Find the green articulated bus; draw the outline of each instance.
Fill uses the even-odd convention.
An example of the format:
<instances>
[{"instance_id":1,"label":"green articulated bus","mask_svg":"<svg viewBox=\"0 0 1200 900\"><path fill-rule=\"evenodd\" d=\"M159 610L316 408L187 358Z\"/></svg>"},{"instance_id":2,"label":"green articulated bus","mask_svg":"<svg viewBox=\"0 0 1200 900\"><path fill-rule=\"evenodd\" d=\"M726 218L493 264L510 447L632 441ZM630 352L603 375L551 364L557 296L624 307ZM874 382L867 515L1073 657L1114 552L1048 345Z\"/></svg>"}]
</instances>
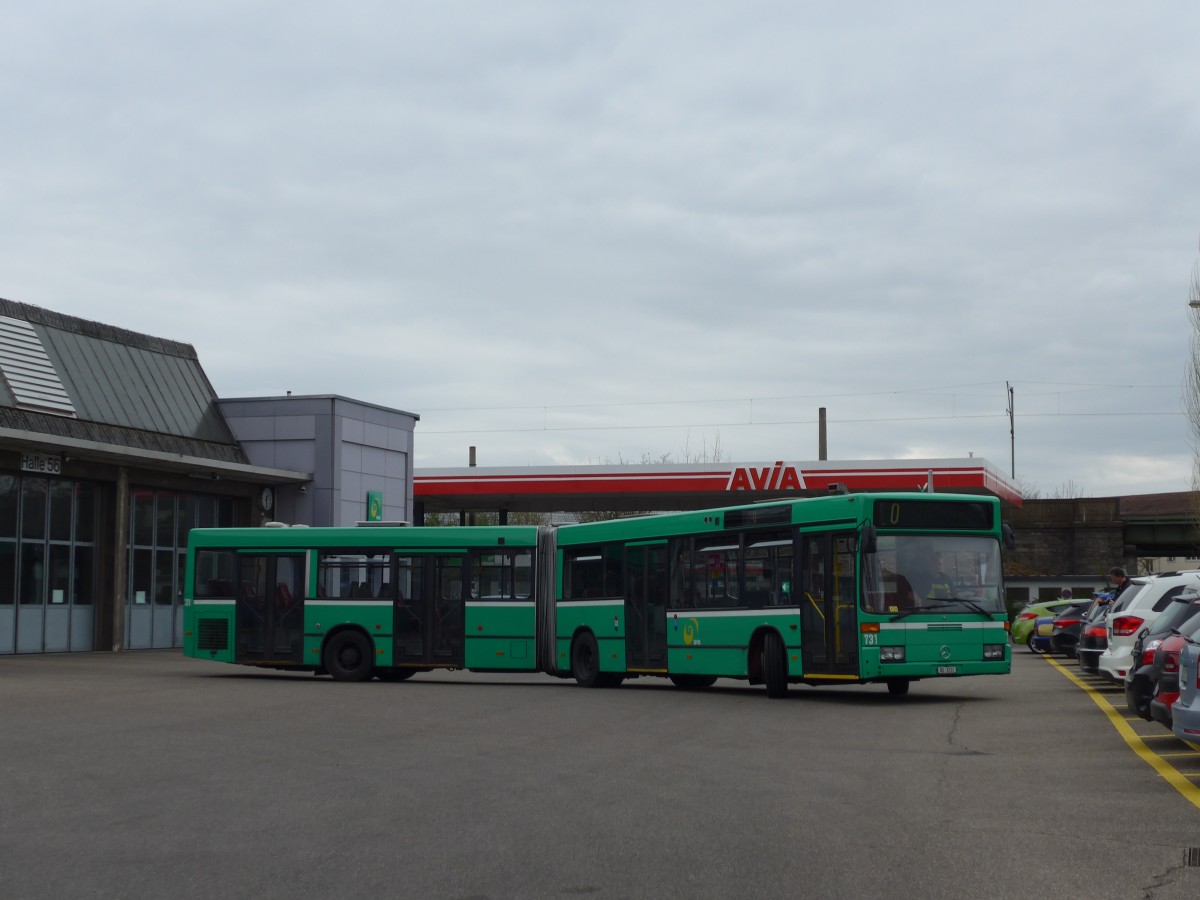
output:
<instances>
[{"instance_id":1,"label":"green articulated bus","mask_svg":"<svg viewBox=\"0 0 1200 900\"><path fill-rule=\"evenodd\" d=\"M379 526L330 528L286 527L192 530L189 537L185 599L184 651L187 656L261 667L309 670L341 680L399 680L438 668L501 672L544 672L590 687L614 686L631 677L663 675L682 688L704 688L725 677L763 684L769 697L784 696L790 684L885 683L893 694L905 694L911 682L923 678L1008 673L1011 667L1000 548L1013 545L996 498L945 494L844 494L565 526L436 527Z\"/></svg>"}]
</instances>

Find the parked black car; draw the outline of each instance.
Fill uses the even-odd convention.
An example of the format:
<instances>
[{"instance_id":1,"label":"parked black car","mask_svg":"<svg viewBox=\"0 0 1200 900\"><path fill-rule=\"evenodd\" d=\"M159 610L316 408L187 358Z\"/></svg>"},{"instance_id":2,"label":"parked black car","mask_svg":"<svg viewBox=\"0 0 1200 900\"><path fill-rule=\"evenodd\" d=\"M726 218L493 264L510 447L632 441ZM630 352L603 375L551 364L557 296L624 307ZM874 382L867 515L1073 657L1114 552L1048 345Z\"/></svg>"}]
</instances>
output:
<instances>
[{"instance_id":1,"label":"parked black car","mask_svg":"<svg viewBox=\"0 0 1200 900\"><path fill-rule=\"evenodd\" d=\"M1134 644L1131 666L1125 680L1126 703L1130 712L1148 721L1152 721L1151 704L1162 669L1155 669L1155 654L1164 639L1182 624L1200 613L1200 592L1189 588L1172 600L1154 620L1140 632Z\"/></svg>"},{"instance_id":2,"label":"parked black car","mask_svg":"<svg viewBox=\"0 0 1200 900\"><path fill-rule=\"evenodd\" d=\"M1063 610L1054 618L1050 640L1051 650L1062 653L1071 658L1075 657L1084 614L1095 602L1091 599L1082 599L1073 602Z\"/></svg>"},{"instance_id":3,"label":"parked black car","mask_svg":"<svg viewBox=\"0 0 1200 900\"><path fill-rule=\"evenodd\" d=\"M1076 650L1080 671L1090 674L1099 674L1099 658L1107 647L1107 615L1111 608L1112 593L1096 594L1094 605L1085 613Z\"/></svg>"}]
</instances>

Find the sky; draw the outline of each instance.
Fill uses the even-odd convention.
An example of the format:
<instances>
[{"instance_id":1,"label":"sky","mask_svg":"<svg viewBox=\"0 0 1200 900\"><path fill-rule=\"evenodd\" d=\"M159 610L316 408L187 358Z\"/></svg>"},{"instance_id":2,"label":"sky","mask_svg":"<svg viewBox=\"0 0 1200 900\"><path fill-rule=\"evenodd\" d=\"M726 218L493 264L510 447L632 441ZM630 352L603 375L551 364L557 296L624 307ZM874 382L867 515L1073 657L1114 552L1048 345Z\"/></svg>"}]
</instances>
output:
<instances>
[{"instance_id":1,"label":"sky","mask_svg":"<svg viewBox=\"0 0 1200 900\"><path fill-rule=\"evenodd\" d=\"M413 449L417 468L465 465L472 445L481 467L819 459L818 410L826 409L829 460L982 458L1032 496L1107 496L1189 489L1195 452L1182 386L1195 328L1186 303L1199 252L1200 4L1159 2L1024 3L582 2L158 2L44 2L0 7L0 297L192 344L219 397L334 394L419 414Z\"/></svg>"}]
</instances>

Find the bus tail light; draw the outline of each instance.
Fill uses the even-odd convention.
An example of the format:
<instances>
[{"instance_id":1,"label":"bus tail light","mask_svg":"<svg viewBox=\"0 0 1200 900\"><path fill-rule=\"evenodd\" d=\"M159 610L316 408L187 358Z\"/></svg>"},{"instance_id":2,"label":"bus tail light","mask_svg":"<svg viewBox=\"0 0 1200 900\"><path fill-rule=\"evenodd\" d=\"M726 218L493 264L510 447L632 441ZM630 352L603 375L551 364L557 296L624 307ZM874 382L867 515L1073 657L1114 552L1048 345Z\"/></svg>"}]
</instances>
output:
<instances>
[{"instance_id":1,"label":"bus tail light","mask_svg":"<svg viewBox=\"0 0 1200 900\"><path fill-rule=\"evenodd\" d=\"M985 661L990 660L1003 660L1005 657L1006 645L1000 644L984 645L984 652L983 657Z\"/></svg>"},{"instance_id":2,"label":"bus tail light","mask_svg":"<svg viewBox=\"0 0 1200 900\"><path fill-rule=\"evenodd\" d=\"M905 646L880 646L880 658L881 662L905 662Z\"/></svg>"}]
</instances>

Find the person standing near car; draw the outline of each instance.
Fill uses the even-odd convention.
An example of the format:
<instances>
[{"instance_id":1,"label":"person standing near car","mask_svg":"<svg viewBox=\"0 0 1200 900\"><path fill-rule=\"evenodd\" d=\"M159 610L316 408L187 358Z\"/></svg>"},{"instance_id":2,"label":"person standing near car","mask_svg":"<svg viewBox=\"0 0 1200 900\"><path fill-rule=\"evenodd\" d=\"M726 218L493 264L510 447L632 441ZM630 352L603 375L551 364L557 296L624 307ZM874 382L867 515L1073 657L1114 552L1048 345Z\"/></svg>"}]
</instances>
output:
<instances>
[{"instance_id":1,"label":"person standing near car","mask_svg":"<svg viewBox=\"0 0 1200 900\"><path fill-rule=\"evenodd\" d=\"M1130 582L1123 567L1115 566L1109 570L1109 578L1115 586L1110 603L1115 603L1123 592L1130 586Z\"/></svg>"}]
</instances>

